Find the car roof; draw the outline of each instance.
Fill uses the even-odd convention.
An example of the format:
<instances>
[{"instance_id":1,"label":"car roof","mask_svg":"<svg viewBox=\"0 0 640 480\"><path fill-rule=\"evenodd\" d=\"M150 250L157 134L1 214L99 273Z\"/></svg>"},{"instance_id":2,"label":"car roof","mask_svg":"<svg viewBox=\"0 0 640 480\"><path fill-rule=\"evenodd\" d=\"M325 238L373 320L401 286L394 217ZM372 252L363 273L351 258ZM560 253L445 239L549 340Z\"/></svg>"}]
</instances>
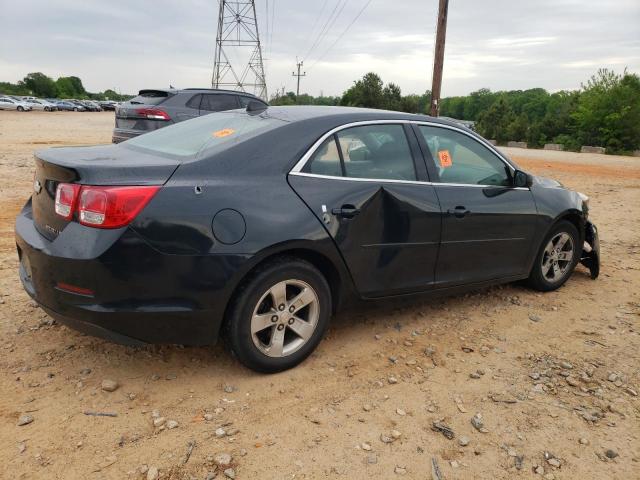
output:
<instances>
[{"instance_id":1,"label":"car roof","mask_svg":"<svg viewBox=\"0 0 640 480\"><path fill-rule=\"evenodd\" d=\"M182 89L168 88L148 88L139 90L138 95L141 95L146 92L163 92L172 94L176 94L184 92L195 93L226 93L233 94L250 97L254 98L259 99L256 95L249 93L241 91L224 89L204 88L186 88Z\"/></svg>"},{"instance_id":2,"label":"car roof","mask_svg":"<svg viewBox=\"0 0 640 480\"><path fill-rule=\"evenodd\" d=\"M445 125L460 127L460 124L445 119L419 114L377 109L355 107L337 106L269 106L265 113L270 116L288 122L293 122L332 117L339 123L343 123L373 120L395 120L418 121L437 123Z\"/></svg>"}]
</instances>

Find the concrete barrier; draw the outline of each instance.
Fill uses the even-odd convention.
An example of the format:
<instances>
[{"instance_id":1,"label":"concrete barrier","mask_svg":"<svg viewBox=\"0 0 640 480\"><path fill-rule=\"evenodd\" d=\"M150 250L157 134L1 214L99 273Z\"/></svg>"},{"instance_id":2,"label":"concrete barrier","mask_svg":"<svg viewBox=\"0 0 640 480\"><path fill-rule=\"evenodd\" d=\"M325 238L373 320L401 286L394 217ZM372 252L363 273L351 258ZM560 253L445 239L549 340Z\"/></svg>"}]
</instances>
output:
<instances>
[{"instance_id":1,"label":"concrete barrier","mask_svg":"<svg viewBox=\"0 0 640 480\"><path fill-rule=\"evenodd\" d=\"M544 150L562 151L564 150L564 146L561 144L556 144L550 143L544 145Z\"/></svg>"},{"instance_id":2,"label":"concrete barrier","mask_svg":"<svg viewBox=\"0 0 640 480\"><path fill-rule=\"evenodd\" d=\"M606 153L606 149L604 147L590 146L582 146L580 152L583 153L591 153L604 154Z\"/></svg>"},{"instance_id":3,"label":"concrete barrier","mask_svg":"<svg viewBox=\"0 0 640 480\"><path fill-rule=\"evenodd\" d=\"M517 148L522 148L526 149L527 147L527 142L523 142L509 141L507 144L508 147Z\"/></svg>"},{"instance_id":4,"label":"concrete barrier","mask_svg":"<svg viewBox=\"0 0 640 480\"><path fill-rule=\"evenodd\" d=\"M493 139L489 139L488 142L492 145L497 146L497 140Z\"/></svg>"}]
</instances>

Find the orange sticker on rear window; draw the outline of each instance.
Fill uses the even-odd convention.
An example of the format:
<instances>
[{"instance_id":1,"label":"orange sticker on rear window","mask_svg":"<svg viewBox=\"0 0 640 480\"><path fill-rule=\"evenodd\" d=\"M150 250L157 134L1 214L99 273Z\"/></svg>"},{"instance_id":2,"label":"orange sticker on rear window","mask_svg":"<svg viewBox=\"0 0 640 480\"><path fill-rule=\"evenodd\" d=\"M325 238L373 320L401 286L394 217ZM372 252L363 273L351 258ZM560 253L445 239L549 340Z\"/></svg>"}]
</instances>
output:
<instances>
[{"instance_id":1,"label":"orange sticker on rear window","mask_svg":"<svg viewBox=\"0 0 640 480\"><path fill-rule=\"evenodd\" d=\"M439 161L442 168L447 168L452 166L452 160L450 154L448 150L442 150L438 152Z\"/></svg>"},{"instance_id":2,"label":"orange sticker on rear window","mask_svg":"<svg viewBox=\"0 0 640 480\"><path fill-rule=\"evenodd\" d=\"M220 138L226 137L235 133L235 130L230 128L225 128L227 129L224 129L213 132L213 137Z\"/></svg>"}]
</instances>

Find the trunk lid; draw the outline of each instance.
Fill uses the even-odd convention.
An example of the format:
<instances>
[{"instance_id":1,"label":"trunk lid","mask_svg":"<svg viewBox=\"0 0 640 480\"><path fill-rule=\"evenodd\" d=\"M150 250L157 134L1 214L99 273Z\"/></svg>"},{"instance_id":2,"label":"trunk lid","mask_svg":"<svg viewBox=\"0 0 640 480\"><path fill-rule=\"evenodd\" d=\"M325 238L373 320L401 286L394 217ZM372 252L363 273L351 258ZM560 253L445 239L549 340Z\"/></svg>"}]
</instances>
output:
<instances>
[{"instance_id":1,"label":"trunk lid","mask_svg":"<svg viewBox=\"0 0 640 480\"><path fill-rule=\"evenodd\" d=\"M91 147L68 147L52 148L36 152L35 157L36 166L32 198L33 218L36 229L47 239L53 241L70 222L54 212L56 190L59 183L72 183L101 186L136 185L163 185L169 179L181 162L176 160L123 148L117 145L107 145Z\"/></svg>"}]
</instances>

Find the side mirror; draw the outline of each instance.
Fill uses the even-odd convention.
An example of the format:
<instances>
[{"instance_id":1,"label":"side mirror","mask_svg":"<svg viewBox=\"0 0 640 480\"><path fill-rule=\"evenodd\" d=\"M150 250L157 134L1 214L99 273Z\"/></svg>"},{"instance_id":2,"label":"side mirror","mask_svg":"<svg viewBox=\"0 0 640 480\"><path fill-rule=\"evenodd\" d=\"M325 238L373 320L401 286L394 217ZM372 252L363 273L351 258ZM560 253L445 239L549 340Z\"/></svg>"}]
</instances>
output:
<instances>
[{"instance_id":1,"label":"side mirror","mask_svg":"<svg viewBox=\"0 0 640 480\"><path fill-rule=\"evenodd\" d=\"M532 186L533 181L533 177L529 174L520 170L516 170L513 175L513 183L514 187L528 188Z\"/></svg>"}]
</instances>

